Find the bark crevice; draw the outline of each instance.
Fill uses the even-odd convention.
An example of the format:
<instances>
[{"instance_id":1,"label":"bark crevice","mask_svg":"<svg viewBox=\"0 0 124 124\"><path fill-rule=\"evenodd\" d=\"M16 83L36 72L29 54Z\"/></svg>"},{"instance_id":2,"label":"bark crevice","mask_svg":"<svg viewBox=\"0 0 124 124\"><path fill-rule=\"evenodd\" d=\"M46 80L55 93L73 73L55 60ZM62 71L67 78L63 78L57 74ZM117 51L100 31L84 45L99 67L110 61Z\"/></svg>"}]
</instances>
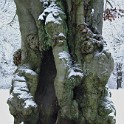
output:
<instances>
[{"instance_id":1,"label":"bark crevice","mask_svg":"<svg viewBox=\"0 0 124 124\"><path fill-rule=\"evenodd\" d=\"M35 96L35 100L38 105L39 111L39 117L38 124L55 124L55 122L57 118L58 108L57 99L55 93L54 85L54 81L56 74L56 69L53 55L52 50L52 48L50 48L46 51L44 51L42 60L40 68L40 71L38 84Z\"/></svg>"}]
</instances>

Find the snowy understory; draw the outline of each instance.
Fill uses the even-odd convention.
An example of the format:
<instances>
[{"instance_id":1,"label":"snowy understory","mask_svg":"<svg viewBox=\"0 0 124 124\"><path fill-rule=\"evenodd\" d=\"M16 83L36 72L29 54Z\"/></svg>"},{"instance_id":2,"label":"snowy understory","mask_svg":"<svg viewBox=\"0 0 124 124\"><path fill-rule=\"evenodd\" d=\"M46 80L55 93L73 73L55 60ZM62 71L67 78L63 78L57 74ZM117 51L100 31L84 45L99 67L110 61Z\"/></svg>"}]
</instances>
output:
<instances>
[{"instance_id":1,"label":"snowy understory","mask_svg":"<svg viewBox=\"0 0 124 124\"><path fill-rule=\"evenodd\" d=\"M13 0L6 1L6 4L4 0L0 0L0 89L7 88L9 88L11 85L12 74L16 68L13 63L13 58L12 60L13 54L21 45L20 42L20 36L19 27L17 19L17 14L15 17L15 5L13 1Z\"/></svg>"},{"instance_id":2,"label":"snowy understory","mask_svg":"<svg viewBox=\"0 0 124 124\"><path fill-rule=\"evenodd\" d=\"M9 113L9 111L8 106L6 102L9 96L9 89L11 85L11 81L13 76L13 72L15 71L16 67L13 63L12 57L14 52L21 47L21 42L18 22L17 15L15 15L15 5L13 1L14 0L10 0L4 1L5 0L0 0L0 100L0 123L3 124L13 124L13 118ZM114 103L117 113L117 117L116 115L117 123L115 124L123 124L123 118L124 112L123 107L124 103L123 98L124 94L124 90L123 89L115 90L117 83L116 84L117 76L116 63L122 63L122 86L124 89L124 71L123 73L124 67L124 40L124 17L123 17L110 22L111 21L106 21L104 22L103 31L103 35L105 39L107 42L108 47L110 51L111 52L115 62L115 68L109 80L108 84L111 89L112 95L112 99ZM124 4L123 0L111 0L113 4L114 5L119 8L124 8Z\"/></svg>"},{"instance_id":3,"label":"snowy understory","mask_svg":"<svg viewBox=\"0 0 124 124\"><path fill-rule=\"evenodd\" d=\"M121 68L122 74L122 86L124 89L124 15L123 17L115 18L116 19L111 22L109 21L104 21L103 28L103 36L107 43L108 48L112 55L114 59L115 67L112 74L111 75L110 79L109 80L108 84L110 88L115 89L117 84L116 81L117 83L117 67L116 69L118 63L122 64L122 70ZM122 0L109 0L112 4L114 9L116 6L116 9L123 9L124 7L124 1Z\"/></svg>"}]
</instances>

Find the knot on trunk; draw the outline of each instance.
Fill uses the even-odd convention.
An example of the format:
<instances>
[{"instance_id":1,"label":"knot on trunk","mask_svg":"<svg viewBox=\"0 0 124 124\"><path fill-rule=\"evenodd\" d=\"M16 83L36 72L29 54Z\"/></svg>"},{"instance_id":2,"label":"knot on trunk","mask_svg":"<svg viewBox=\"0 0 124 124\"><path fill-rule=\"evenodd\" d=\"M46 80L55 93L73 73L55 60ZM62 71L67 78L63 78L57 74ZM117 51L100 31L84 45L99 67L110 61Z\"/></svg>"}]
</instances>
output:
<instances>
[{"instance_id":1,"label":"knot on trunk","mask_svg":"<svg viewBox=\"0 0 124 124\"><path fill-rule=\"evenodd\" d=\"M27 36L27 43L31 49L35 50L39 48L39 44L38 40L39 42L38 37L36 34L31 34Z\"/></svg>"},{"instance_id":2,"label":"knot on trunk","mask_svg":"<svg viewBox=\"0 0 124 124\"><path fill-rule=\"evenodd\" d=\"M84 23L84 24L79 25L77 26L77 30L79 33L80 41L80 45L79 43L80 47L80 50L82 54L89 54L97 52L97 51L100 52L104 49L103 48L105 41L103 41L103 37L99 34L93 34L95 33L91 31L91 29L87 26L88 25Z\"/></svg>"},{"instance_id":3,"label":"knot on trunk","mask_svg":"<svg viewBox=\"0 0 124 124\"><path fill-rule=\"evenodd\" d=\"M21 49L18 49L15 53L14 51L13 58L13 63L17 66L21 64Z\"/></svg>"}]
</instances>

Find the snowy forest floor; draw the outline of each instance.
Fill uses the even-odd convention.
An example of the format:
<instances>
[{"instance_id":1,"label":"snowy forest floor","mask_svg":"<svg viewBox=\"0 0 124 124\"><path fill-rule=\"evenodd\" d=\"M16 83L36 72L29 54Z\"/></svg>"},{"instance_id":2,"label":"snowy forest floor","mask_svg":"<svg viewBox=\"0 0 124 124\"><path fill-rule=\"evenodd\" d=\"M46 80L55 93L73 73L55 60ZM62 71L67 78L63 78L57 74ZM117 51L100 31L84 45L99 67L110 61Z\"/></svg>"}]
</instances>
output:
<instances>
[{"instance_id":1,"label":"snowy forest floor","mask_svg":"<svg viewBox=\"0 0 124 124\"><path fill-rule=\"evenodd\" d=\"M9 96L9 89L0 89L0 100L1 98L0 103L0 123L3 124L14 124L13 119L14 118L10 115L8 106L6 102ZM111 90L112 96L112 100L114 103L116 110L116 115L117 113L116 118L116 122L117 120L116 124L123 124L124 120L123 118L124 112L124 106L123 108L124 102L123 98L124 94L124 89L118 89L120 90L112 89Z\"/></svg>"},{"instance_id":2,"label":"snowy forest floor","mask_svg":"<svg viewBox=\"0 0 124 124\"><path fill-rule=\"evenodd\" d=\"M9 106L7 104L7 100L9 96L9 89L0 89L0 123L3 124L14 124L13 120L13 116L11 116L9 110Z\"/></svg>"},{"instance_id":3,"label":"snowy forest floor","mask_svg":"<svg viewBox=\"0 0 124 124\"><path fill-rule=\"evenodd\" d=\"M114 105L116 109L116 122L117 120L116 124L124 124L124 99L123 101L124 93L124 89L118 89L120 90L112 89L111 90L112 96L112 100L114 103Z\"/></svg>"}]
</instances>

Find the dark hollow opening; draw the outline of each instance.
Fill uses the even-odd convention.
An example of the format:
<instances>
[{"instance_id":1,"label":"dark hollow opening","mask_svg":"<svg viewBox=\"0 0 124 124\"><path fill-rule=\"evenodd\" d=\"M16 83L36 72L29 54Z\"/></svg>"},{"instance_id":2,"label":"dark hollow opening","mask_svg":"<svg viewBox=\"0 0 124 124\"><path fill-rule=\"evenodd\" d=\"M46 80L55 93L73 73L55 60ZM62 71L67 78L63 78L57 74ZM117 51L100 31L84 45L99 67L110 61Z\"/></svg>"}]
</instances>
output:
<instances>
[{"instance_id":1,"label":"dark hollow opening","mask_svg":"<svg viewBox=\"0 0 124 124\"><path fill-rule=\"evenodd\" d=\"M40 69L39 80L38 85L35 96L35 100L38 105L39 109L39 115L37 124L55 124L57 117L58 110L57 99L55 93L54 84L54 80L57 72L56 71L55 63L54 61L54 57L52 52L52 48L48 49L50 50L44 51L44 53L41 64Z\"/></svg>"}]
</instances>

